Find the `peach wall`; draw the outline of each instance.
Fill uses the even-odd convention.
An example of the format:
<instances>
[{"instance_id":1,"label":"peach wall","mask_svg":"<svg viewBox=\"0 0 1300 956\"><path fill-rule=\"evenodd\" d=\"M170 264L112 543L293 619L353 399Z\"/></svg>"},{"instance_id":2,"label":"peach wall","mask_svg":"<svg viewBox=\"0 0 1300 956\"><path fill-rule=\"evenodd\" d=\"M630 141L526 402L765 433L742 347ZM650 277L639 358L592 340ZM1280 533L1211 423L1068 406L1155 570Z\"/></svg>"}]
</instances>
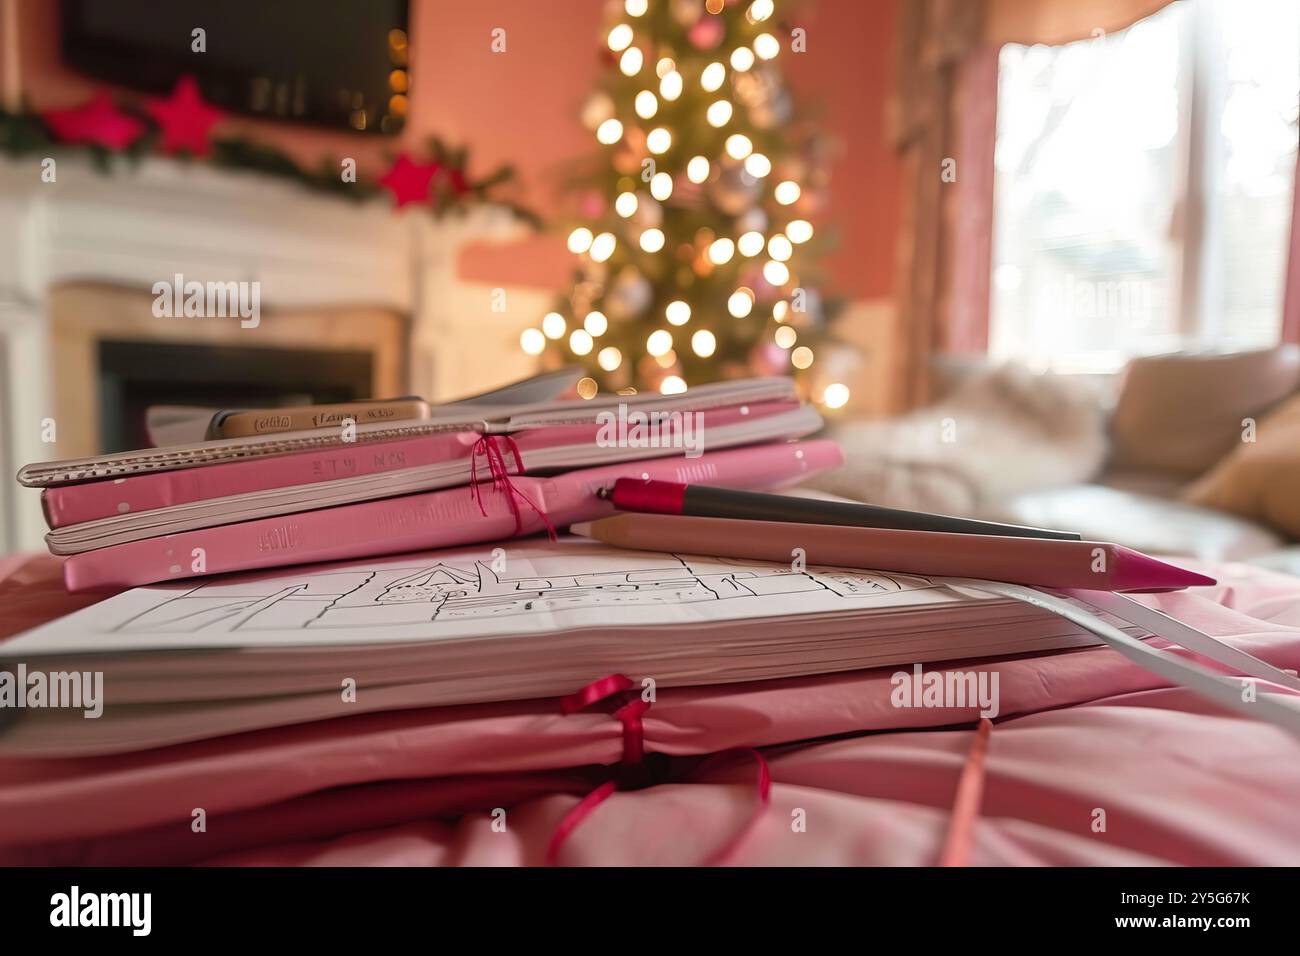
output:
<instances>
[{"instance_id":1,"label":"peach wall","mask_svg":"<svg viewBox=\"0 0 1300 956\"><path fill-rule=\"evenodd\" d=\"M385 152L403 146L417 147L430 132L470 147L472 172L483 172L508 161L518 169L517 197L545 214L557 210L555 180L567 161L591 151L591 137L578 122L577 113L600 68L597 50L604 0L499 0L489 3L412 0L412 115L401 142L234 117L225 126L276 143L304 164L315 164L322 154L354 156L365 174L376 175L385 167ZM821 218L840 235L840 247L829 261L832 290L855 300L890 297L894 280L894 247L899 221L900 169L885 139L885 105L890 77L897 0L804 0L787 19L807 31L807 52L785 58L791 82L801 103L814 105L840 146L832 170L831 207ZM69 106L86 98L96 84L62 67L58 53L57 4L43 0L12 0L19 8L22 86L37 109ZM480 247L467 250L459 264L466 278L488 282L562 288L569 278L571 259L557 238L543 236L506 247ZM491 29L507 29L507 53L494 55L489 47Z\"/></svg>"},{"instance_id":2,"label":"peach wall","mask_svg":"<svg viewBox=\"0 0 1300 956\"><path fill-rule=\"evenodd\" d=\"M901 166L886 137L886 109L892 85L894 44L898 0L814 0L805 4L790 21L807 29L807 53L785 58L790 82L802 104L819 109L826 130L838 141L839 151L831 170L830 210L823 216L838 232L841 242L828 261L833 290L856 300L892 297L896 270L896 248L901 216Z\"/></svg>"}]
</instances>

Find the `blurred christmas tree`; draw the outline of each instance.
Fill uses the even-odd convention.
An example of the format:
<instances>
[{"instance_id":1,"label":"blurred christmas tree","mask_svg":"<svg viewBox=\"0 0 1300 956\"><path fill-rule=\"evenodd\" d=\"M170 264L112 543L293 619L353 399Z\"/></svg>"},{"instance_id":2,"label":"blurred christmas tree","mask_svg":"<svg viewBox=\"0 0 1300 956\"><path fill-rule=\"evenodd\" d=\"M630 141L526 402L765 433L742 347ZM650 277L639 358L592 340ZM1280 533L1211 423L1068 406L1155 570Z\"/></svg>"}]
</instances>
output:
<instances>
[{"instance_id":1,"label":"blurred christmas tree","mask_svg":"<svg viewBox=\"0 0 1300 956\"><path fill-rule=\"evenodd\" d=\"M847 389L811 372L825 337L828 310L814 289L817 240L808 218L826 193L822 140L796 118L777 63L782 56L801 51L802 32L777 22L774 0L628 0L613 4L606 40L608 71L581 116L601 147L592 172L573 181L585 221L573 224L567 243L579 262L573 288L540 324L522 333L520 347L551 365L581 362L605 389L683 391L691 384L755 374L797 374L809 396L838 407L847 399Z\"/></svg>"}]
</instances>

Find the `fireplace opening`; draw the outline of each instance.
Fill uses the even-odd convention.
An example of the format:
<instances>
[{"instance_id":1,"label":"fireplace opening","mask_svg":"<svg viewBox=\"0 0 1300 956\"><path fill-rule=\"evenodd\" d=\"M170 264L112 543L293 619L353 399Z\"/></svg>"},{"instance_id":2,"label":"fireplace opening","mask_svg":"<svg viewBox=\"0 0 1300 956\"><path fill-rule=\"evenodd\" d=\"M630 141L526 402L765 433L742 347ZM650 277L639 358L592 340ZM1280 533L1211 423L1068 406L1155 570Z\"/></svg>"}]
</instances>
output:
<instances>
[{"instance_id":1,"label":"fireplace opening","mask_svg":"<svg viewBox=\"0 0 1300 956\"><path fill-rule=\"evenodd\" d=\"M101 454L147 447L146 412L150 405L191 405L217 408L278 407L299 404L345 401L372 396L373 355L367 351L264 348L102 340L98 344Z\"/></svg>"}]
</instances>

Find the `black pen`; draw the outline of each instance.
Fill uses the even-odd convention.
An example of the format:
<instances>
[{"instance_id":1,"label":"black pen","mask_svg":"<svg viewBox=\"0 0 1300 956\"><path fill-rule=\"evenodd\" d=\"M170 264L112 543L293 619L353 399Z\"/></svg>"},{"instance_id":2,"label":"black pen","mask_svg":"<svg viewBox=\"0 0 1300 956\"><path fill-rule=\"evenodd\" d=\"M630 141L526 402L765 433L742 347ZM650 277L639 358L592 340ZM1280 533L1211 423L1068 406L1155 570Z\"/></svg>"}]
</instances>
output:
<instances>
[{"instance_id":1,"label":"black pen","mask_svg":"<svg viewBox=\"0 0 1300 956\"><path fill-rule=\"evenodd\" d=\"M1076 533L889 508L872 505L786 496L648 479L623 478L616 481L612 489L605 489L600 493L621 510L665 514L889 529L1064 540L1081 540L1082 536Z\"/></svg>"}]
</instances>

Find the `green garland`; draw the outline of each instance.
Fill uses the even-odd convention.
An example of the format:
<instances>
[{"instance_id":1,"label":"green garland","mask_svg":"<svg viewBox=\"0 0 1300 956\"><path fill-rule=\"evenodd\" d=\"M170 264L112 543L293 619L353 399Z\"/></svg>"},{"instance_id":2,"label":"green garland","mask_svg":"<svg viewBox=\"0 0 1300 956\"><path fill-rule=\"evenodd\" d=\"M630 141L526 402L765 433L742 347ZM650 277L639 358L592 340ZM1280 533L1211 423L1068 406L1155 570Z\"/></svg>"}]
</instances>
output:
<instances>
[{"instance_id":1,"label":"green garland","mask_svg":"<svg viewBox=\"0 0 1300 956\"><path fill-rule=\"evenodd\" d=\"M199 160L219 168L256 173L296 183L306 189L356 201L368 201L382 195L384 189L372 180L343 181L337 157L323 156L315 169L305 169L281 149L246 137L213 137L211 155ZM38 113L25 109L16 112L0 109L0 155L10 159L50 155L55 152L75 152L87 157L97 171L108 175L114 171L116 158L124 158L133 165L154 152L158 134L157 124L145 113L124 109L147 126L145 133L121 153L101 146L62 143L53 137ZM480 180L467 179L464 193L444 191L429 208L436 218L450 212L463 212L475 204L491 204L503 208L536 230L543 226L537 214L518 203L491 195L496 188L516 178L514 167L505 164ZM451 148L436 136L425 141L428 157L450 169L465 170L469 152L464 148Z\"/></svg>"}]
</instances>

